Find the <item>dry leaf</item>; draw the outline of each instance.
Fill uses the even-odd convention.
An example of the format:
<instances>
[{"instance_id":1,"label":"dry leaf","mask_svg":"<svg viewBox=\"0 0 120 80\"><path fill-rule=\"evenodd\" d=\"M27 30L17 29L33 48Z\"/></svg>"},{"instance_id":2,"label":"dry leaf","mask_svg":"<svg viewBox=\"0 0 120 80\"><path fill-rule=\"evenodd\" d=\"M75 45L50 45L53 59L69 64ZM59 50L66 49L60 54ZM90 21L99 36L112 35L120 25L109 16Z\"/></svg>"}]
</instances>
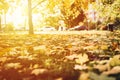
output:
<instances>
[{"instance_id":1,"label":"dry leaf","mask_svg":"<svg viewBox=\"0 0 120 80\"><path fill-rule=\"evenodd\" d=\"M79 78L79 80L89 80L89 73L81 72L81 74Z\"/></svg>"},{"instance_id":2,"label":"dry leaf","mask_svg":"<svg viewBox=\"0 0 120 80\"><path fill-rule=\"evenodd\" d=\"M75 65L74 69L77 70L84 70L89 68L85 65L80 66L82 65Z\"/></svg>"},{"instance_id":3,"label":"dry leaf","mask_svg":"<svg viewBox=\"0 0 120 80\"><path fill-rule=\"evenodd\" d=\"M111 70L103 72L102 74L110 75L111 74L116 74L120 73L120 66L116 66L111 69Z\"/></svg>"},{"instance_id":4,"label":"dry leaf","mask_svg":"<svg viewBox=\"0 0 120 80\"><path fill-rule=\"evenodd\" d=\"M63 80L61 77L56 79L54 80Z\"/></svg>"},{"instance_id":5,"label":"dry leaf","mask_svg":"<svg viewBox=\"0 0 120 80\"><path fill-rule=\"evenodd\" d=\"M17 69L22 67L23 66L19 63L9 63L5 65L5 68L8 69L12 68Z\"/></svg>"},{"instance_id":6,"label":"dry leaf","mask_svg":"<svg viewBox=\"0 0 120 80\"><path fill-rule=\"evenodd\" d=\"M36 76L43 73L47 71L47 69L35 69L30 73L35 75L36 75Z\"/></svg>"},{"instance_id":7,"label":"dry leaf","mask_svg":"<svg viewBox=\"0 0 120 80\"><path fill-rule=\"evenodd\" d=\"M69 56L64 57L67 58L69 60L73 60L77 58L78 58L77 54L73 54Z\"/></svg>"},{"instance_id":8,"label":"dry leaf","mask_svg":"<svg viewBox=\"0 0 120 80\"><path fill-rule=\"evenodd\" d=\"M79 54L78 57L78 59L75 59L76 63L81 64L79 65L83 65L85 62L89 61L88 56L87 54Z\"/></svg>"}]
</instances>

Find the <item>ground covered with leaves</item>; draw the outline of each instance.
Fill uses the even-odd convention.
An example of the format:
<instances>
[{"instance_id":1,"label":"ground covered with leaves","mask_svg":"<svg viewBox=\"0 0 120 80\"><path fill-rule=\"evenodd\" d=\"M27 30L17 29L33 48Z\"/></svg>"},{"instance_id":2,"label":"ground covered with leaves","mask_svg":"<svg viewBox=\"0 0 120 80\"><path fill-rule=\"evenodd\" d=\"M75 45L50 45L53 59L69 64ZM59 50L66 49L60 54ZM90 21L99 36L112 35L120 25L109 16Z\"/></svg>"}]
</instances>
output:
<instances>
[{"instance_id":1,"label":"ground covered with leaves","mask_svg":"<svg viewBox=\"0 0 120 80\"><path fill-rule=\"evenodd\" d=\"M103 31L94 33L93 34L91 30L91 33L84 33L84 34L80 32L77 34L45 34L27 35L21 34L23 35L3 35L5 34L0 35L0 80L120 80L120 31L110 32L105 32Z\"/></svg>"}]
</instances>

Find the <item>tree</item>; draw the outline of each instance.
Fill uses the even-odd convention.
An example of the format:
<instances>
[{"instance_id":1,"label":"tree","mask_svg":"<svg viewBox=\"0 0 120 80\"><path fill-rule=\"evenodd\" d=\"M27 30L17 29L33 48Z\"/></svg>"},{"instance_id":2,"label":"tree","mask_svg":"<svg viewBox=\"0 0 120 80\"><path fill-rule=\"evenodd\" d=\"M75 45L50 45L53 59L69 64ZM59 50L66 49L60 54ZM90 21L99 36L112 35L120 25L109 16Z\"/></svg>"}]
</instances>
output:
<instances>
[{"instance_id":1,"label":"tree","mask_svg":"<svg viewBox=\"0 0 120 80\"><path fill-rule=\"evenodd\" d=\"M120 18L120 12L119 14L120 10L120 5L119 7L120 3L120 0L99 0L99 2L95 2L94 5L94 9L95 9L97 13L98 19L102 19L104 21L101 21L105 23L103 24L106 24L110 22L112 20L113 22L116 18ZM110 21L110 19L111 19L111 20Z\"/></svg>"},{"instance_id":2,"label":"tree","mask_svg":"<svg viewBox=\"0 0 120 80\"><path fill-rule=\"evenodd\" d=\"M32 11L31 4L31 0L28 0L28 18L29 30L29 34L34 34L32 21Z\"/></svg>"},{"instance_id":3,"label":"tree","mask_svg":"<svg viewBox=\"0 0 120 80\"><path fill-rule=\"evenodd\" d=\"M72 27L78 24L79 22L84 20L85 16L80 4L79 5L80 1L79 0L75 0L74 2L70 4L66 4L65 0L64 2L62 2L61 10L61 14L62 14L61 18L66 24L66 26L71 27Z\"/></svg>"},{"instance_id":4,"label":"tree","mask_svg":"<svg viewBox=\"0 0 120 80\"><path fill-rule=\"evenodd\" d=\"M29 34L34 34L33 24L32 17L32 13L33 9L34 9L43 2L45 1L43 0L39 1L39 3L37 0L37 6L36 4L33 8L32 5L32 1L30 0L28 0L28 17L29 29Z\"/></svg>"},{"instance_id":5,"label":"tree","mask_svg":"<svg viewBox=\"0 0 120 80\"><path fill-rule=\"evenodd\" d=\"M86 16L85 15L85 11L87 10L88 6L88 1L86 0L58 0L60 1L53 0L49 0L48 9L50 9L51 12L54 12L54 7L58 6L58 7L60 10L60 20L63 20L66 25L66 27L72 27L76 25L78 25L78 23L84 20Z\"/></svg>"},{"instance_id":6,"label":"tree","mask_svg":"<svg viewBox=\"0 0 120 80\"><path fill-rule=\"evenodd\" d=\"M45 18L41 21L38 22L43 22L45 23L41 23L40 27L41 25L45 26L43 25L48 26L46 25L51 26L55 26L53 27L58 28L59 25L60 27L59 21L62 21L60 20L64 21L66 27L72 27L76 25L78 25L78 23L84 20L86 16L84 15L86 14L84 14L88 7L88 1L86 0L42 0L39 2L37 1L31 4L37 3L36 2L38 3L36 7L36 5L32 7L33 11L32 9L33 14L38 14L38 13L42 15L43 16L38 18Z\"/></svg>"},{"instance_id":7,"label":"tree","mask_svg":"<svg viewBox=\"0 0 120 80\"><path fill-rule=\"evenodd\" d=\"M2 12L4 13L0 13L1 14L4 14L5 26L6 28L6 14L9 7L8 3L4 0L1 0L0 3L0 12L4 11ZM1 15L0 16L0 31L1 29Z\"/></svg>"}]
</instances>

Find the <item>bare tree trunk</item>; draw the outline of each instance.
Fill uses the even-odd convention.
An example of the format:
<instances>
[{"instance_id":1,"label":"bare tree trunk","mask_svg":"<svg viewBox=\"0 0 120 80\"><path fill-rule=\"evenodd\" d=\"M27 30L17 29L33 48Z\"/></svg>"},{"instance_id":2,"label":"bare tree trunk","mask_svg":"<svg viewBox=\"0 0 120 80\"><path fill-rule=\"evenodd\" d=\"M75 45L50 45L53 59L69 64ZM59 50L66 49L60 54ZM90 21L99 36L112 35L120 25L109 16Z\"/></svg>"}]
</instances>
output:
<instances>
[{"instance_id":1,"label":"bare tree trunk","mask_svg":"<svg viewBox=\"0 0 120 80\"><path fill-rule=\"evenodd\" d=\"M32 17L32 11L31 4L31 0L28 0L28 18L29 30L29 34L34 34L33 28Z\"/></svg>"},{"instance_id":2,"label":"bare tree trunk","mask_svg":"<svg viewBox=\"0 0 120 80\"><path fill-rule=\"evenodd\" d=\"M2 30L1 21L1 14L0 17L0 32Z\"/></svg>"},{"instance_id":3,"label":"bare tree trunk","mask_svg":"<svg viewBox=\"0 0 120 80\"><path fill-rule=\"evenodd\" d=\"M6 20L6 11L4 9L4 27L6 28L7 27Z\"/></svg>"}]
</instances>

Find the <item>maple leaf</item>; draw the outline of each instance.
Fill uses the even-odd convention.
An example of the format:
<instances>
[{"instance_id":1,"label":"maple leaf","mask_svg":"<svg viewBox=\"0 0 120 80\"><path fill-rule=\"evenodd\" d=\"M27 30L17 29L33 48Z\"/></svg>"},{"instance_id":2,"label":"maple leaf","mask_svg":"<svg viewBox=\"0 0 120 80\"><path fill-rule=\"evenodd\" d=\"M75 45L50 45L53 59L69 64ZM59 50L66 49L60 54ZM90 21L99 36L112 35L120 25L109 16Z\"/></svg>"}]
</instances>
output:
<instances>
[{"instance_id":1,"label":"maple leaf","mask_svg":"<svg viewBox=\"0 0 120 80\"><path fill-rule=\"evenodd\" d=\"M89 61L88 56L87 54L79 54L78 57L78 59L75 59L75 62L81 65L82 65L86 62Z\"/></svg>"}]
</instances>

